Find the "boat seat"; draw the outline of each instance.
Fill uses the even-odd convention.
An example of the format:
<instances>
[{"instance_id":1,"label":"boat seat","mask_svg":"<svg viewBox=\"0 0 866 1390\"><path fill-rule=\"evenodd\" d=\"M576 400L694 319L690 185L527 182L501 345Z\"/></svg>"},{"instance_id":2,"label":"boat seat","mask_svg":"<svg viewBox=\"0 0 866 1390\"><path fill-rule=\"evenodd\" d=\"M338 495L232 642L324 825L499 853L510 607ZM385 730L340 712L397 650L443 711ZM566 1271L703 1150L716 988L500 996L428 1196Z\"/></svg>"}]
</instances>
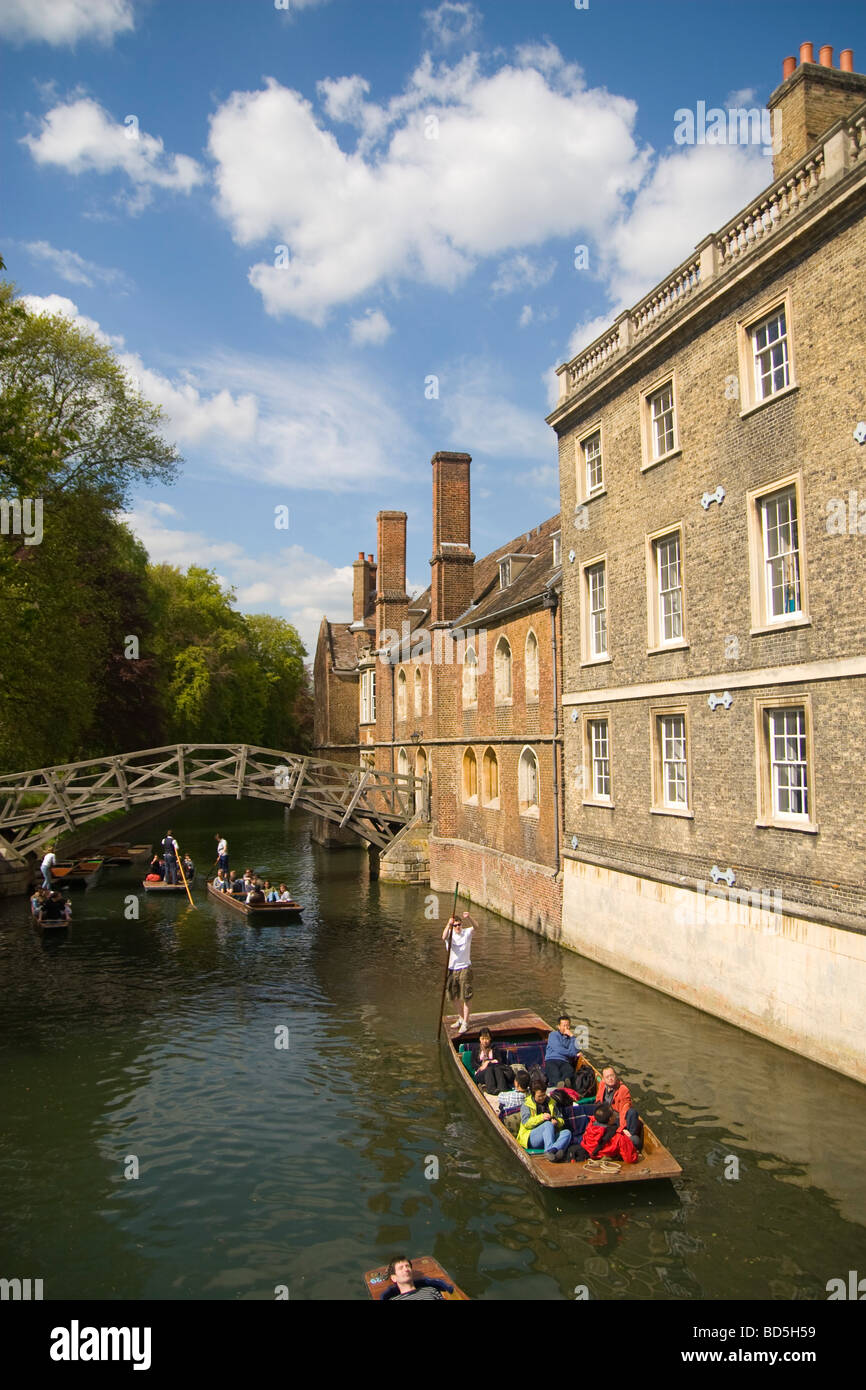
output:
<instances>
[{"instance_id":1,"label":"boat seat","mask_svg":"<svg viewBox=\"0 0 866 1390\"><path fill-rule=\"evenodd\" d=\"M504 1052L507 1063L513 1066L515 1062L527 1070L533 1067L543 1066L545 1051L545 1043L541 1041L530 1041L521 1043L504 1044Z\"/></svg>"}]
</instances>

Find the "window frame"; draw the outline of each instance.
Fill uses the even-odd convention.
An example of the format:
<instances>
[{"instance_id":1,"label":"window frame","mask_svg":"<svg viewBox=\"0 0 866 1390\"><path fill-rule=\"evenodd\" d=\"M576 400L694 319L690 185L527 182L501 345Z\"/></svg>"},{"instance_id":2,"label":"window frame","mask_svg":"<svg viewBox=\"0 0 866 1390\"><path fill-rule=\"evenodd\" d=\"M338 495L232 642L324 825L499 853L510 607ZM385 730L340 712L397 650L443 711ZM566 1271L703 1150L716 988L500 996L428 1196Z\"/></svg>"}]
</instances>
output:
<instances>
[{"instance_id":1,"label":"window frame","mask_svg":"<svg viewBox=\"0 0 866 1390\"><path fill-rule=\"evenodd\" d=\"M608 557L606 553L581 562L580 578L581 586L581 666L599 665L611 661L610 646L610 595ZM592 650L592 640L589 571L600 566L604 567L605 599L605 622L606 648L603 654L594 654Z\"/></svg>"},{"instance_id":2,"label":"window frame","mask_svg":"<svg viewBox=\"0 0 866 1390\"><path fill-rule=\"evenodd\" d=\"M461 762L461 804L478 806L480 802L479 789L479 771L477 754L472 746L467 746L464 750ZM467 770L470 766L474 766L474 775L475 789L474 793L467 794Z\"/></svg>"},{"instance_id":3,"label":"window frame","mask_svg":"<svg viewBox=\"0 0 866 1390\"><path fill-rule=\"evenodd\" d=\"M583 788L583 805L591 805L609 808L614 806L613 797L611 718L610 711L606 709L583 714L582 734L583 764L588 773L587 784ZM599 723L605 723L607 732L607 754L609 795L605 797L597 794L595 786L593 748L591 726Z\"/></svg>"},{"instance_id":4,"label":"window frame","mask_svg":"<svg viewBox=\"0 0 866 1390\"><path fill-rule=\"evenodd\" d=\"M513 651L510 642L503 632L497 639L494 649L494 706L511 706L513 702L514 676ZM508 652L507 670L508 674L508 694L503 694L501 690L500 673L500 662L498 655L503 644Z\"/></svg>"},{"instance_id":5,"label":"window frame","mask_svg":"<svg viewBox=\"0 0 866 1390\"><path fill-rule=\"evenodd\" d=\"M747 495L747 520L749 548L751 625L750 635L755 636L810 625L808 586L808 566L805 534L802 475L799 471L750 491ZM800 604L799 612L772 618L767 611L767 562L765 552L765 529L763 503L792 486L794 490L797 516Z\"/></svg>"},{"instance_id":6,"label":"window frame","mask_svg":"<svg viewBox=\"0 0 866 1390\"><path fill-rule=\"evenodd\" d=\"M485 748L482 757L481 782L481 805L487 809L501 810L501 771L497 754L492 745L488 744ZM491 798L488 794L488 754L496 768L496 796Z\"/></svg>"},{"instance_id":7,"label":"window frame","mask_svg":"<svg viewBox=\"0 0 866 1390\"><path fill-rule=\"evenodd\" d=\"M816 835L819 831L816 810L812 704L810 693L778 693L771 696L756 698L754 702L756 750L756 828L772 828ZM806 786L809 810L804 816L779 814L775 807L770 740L770 715L782 710L799 710L803 712L806 753Z\"/></svg>"},{"instance_id":8,"label":"window frame","mask_svg":"<svg viewBox=\"0 0 866 1390\"><path fill-rule=\"evenodd\" d=\"M688 706L681 705L653 706L649 710L651 725L651 786L652 792L651 813L685 819L694 819L690 720ZM686 805L666 802L664 798L664 768L663 739L661 724L662 719L680 718L684 720L686 795Z\"/></svg>"},{"instance_id":9,"label":"window frame","mask_svg":"<svg viewBox=\"0 0 866 1390\"><path fill-rule=\"evenodd\" d=\"M682 451L678 402L679 392L678 370L675 368L668 371L639 393L641 448L641 471L645 472L679 455ZM656 456L654 450L653 420L651 402L669 384L671 388L673 424L673 446L662 455Z\"/></svg>"},{"instance_id":10,"label":"window frame","mask_svg":"<svg viewBox=\"0 0 866 1390\"><path fill-rule=\"evenodd\" d=\"M361 671L360 676L360 710L359 725L364 726L375 724L376 720L376 711L375 707L376 697L375 666Z\"/></svg>"},{"instance_id":11,"label":"window frame","mask_svg":"<svg viewBox=\"0 0 866 1390\"><path fill-rule=\"evenodd\" d=\"M530 745L525 745L521 751L518 761L518 809L519 815L534 819L540 819L540 762L536 750ZM528 764L527 754L534 764L535 792L535 801L531 802L524 798L525 780L524 766Z\"/></svg>"},{"instance_id":12,"label":"window frame","mask_svg":"<svg viewBox=\"0 0 866 1390\"><path fill-rule=\"evenodd\" d=\"M685 580L685 552L683 523L678 521L646 535L647 628L647 655L656 654L666 651L686 649L690 646L687 633L687 614ZM680 593L681 599L681 637L666 641L661 636L661 592L659 579L658 544L674 536L678 537L679 547Z\"/></svg>"},{"instance_id":13,"label":"window frame","mask_svg":"<svg viewBox=\"0 0 866 1390\"><path fill-rule=\"evenodd\" d=\"M418 718L423 717L423 690L422 677L420 667L416 666L414 671L413 684L413 711L414 717Z\"/></svg>"},{"instance_id":14,"label":"window frame","mask_svg":"<svg viewBox=\"0 0 866 1390\"><path fill-rule=\"evenodd\" d=\"M738 377L741 418L797 390L795 338L790 287L786 287L761 303L756 309L737 322ZM788 375L788 384L770 395L758 398L755 376L754 331L780 310L785 313Z\"/></svg>"},{"instance_id":15,"label":"window frame","mask_svg":"<svg viewBox=\"0 0 866 1390\"><path fill-rule=\"evenodd\" d=\"M478 709L478 661L474 646L471 644L465 649L462 666L462 684L461 697L463 709ZM472 687L469 698L467 698L467 671L474 672L468 683ZM472 661L468 660L471 652Z\"/></svg>"},{"instance_id":16,"label":"window frame","mask_svg":"<svg viewBox=\"0 0 866 1390\"><path fill-rule=\"evenodd\" d=\"M605 429L603 420L597 419L590 426L581 428L575 439L575 468L576 500L578 504L587 504L607 494L606 471L605 467L606 451ZM602 478L602 482L600 487L592 491L588 490L585 450L586 444L596 433L599 437Z\"/></svg>"},{"instance_id":17,"label":"window frame","mask_svg":"<svg viewBox=\"0 0 866 1390\"><path fill-rule=\"evenodd\" d=\"M401 667L397 672L396 681L397 685L396 696L396 721L404 723L408 721L408 681L406 675L405 668Z\"/></svg>"},{"instance_id":18,"label":"window frame","mask_svg":"<svg viewBox=\"0 0 866 1390\"><path fill-rule=\"evenodd\" d=\"M524 645L524 684L525 704L530 705L537 705L540 700L540 645L533 627L527 633ZM530 664L528 657L530 638L533 642L535 650L534 663L535 684L534 689L530 688L529 678Z\"/></svg>"}]
</instances>

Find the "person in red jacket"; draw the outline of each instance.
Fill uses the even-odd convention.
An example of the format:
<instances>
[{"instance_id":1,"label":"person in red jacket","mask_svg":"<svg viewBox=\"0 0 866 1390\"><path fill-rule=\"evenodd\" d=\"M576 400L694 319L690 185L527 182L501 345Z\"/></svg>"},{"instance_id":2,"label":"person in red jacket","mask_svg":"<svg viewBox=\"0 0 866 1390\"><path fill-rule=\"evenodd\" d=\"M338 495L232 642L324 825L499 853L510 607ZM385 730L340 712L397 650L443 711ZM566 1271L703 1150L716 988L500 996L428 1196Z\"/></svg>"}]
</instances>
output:
<instances>
[{"instance_id":1,"label":"person in red jacket","mask_svg":"<svg viewBox=\"0 0 866 1390\"><path fill-rule=\"evenodd\" d=\"M606 1104L617 1114L619 1131L625 1132L638 1152L642 1146L642 1127L637 1110L633 1105L628 1087L624 1084L614 1067L608 1065L603 1070L597 1087L596 1104Z\"/></svg>"},{"instance_id":2,"label":"person in red jacket","mask_svg":"<svg viewBox=\"0 0 866 1390\"><path fill-rule=\"evenodd\" d=\"M612 1158L628 1164L637 1163L639 1155L628 1134L618 1128L617 1117L608 1104L602 1103L595 1106L592 1119L586 1128L577 1147L582 1149L584 1158Z\"/></svg>"}]
</instances>

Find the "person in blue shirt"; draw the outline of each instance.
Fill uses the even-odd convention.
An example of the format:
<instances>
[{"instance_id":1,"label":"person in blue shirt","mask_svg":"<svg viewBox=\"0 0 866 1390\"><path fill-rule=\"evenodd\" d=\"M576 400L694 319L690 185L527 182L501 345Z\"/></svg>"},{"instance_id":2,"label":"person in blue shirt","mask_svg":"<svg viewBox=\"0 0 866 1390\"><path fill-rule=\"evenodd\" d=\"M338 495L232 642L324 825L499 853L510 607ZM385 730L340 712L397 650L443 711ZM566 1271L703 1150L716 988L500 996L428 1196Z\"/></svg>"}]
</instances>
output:
<instances>
[{"instance_id":1,"label":"person in blue shirt","mask_svg":"<svg viewBox=\"0 0 866 1390\"><path fill-rule=\"evenodd\" d=\"M544 1069L549 1086L566 1085L570 1087L574 1085L575 1072L579 1064L580 1050L572 1034L570 1017L563 1015L558 1020L557 1030L550 1032L545 1054Z\"/></svg>"}]
</instances>

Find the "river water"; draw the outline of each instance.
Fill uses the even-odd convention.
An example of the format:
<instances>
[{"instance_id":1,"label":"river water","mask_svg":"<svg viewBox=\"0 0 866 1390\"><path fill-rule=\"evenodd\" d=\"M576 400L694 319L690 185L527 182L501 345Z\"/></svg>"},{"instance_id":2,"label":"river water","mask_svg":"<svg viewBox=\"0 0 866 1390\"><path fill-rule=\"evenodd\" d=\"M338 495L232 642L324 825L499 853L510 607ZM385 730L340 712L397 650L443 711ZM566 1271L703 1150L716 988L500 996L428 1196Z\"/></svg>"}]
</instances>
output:
<instances>
[{"instance_id":1,"label":"river water","mask_svg":"<svg viewBox=\"0 0 866 1390\"><path fill-rule=\"evenodd\" d=\"M302 923L256 927L195 891L196 904L144 896L135 871L107 870L94 890L73 893L74 925L61 939L42 940L28 922L25 899L0 900L0 965L2 969L0 1186L4 1206L0 1276L44 1279L44 1298L273 1299L279 1285L294 1299L364 1299L361 1274L396 1253L433 1254L474 1299L571 1299L582 1285L593 1299L825 1299L827 1280L864 1271L866 1092L856 1083L648 989L479 909L473 955L478 1009L530 1006L549 1019L563 1006L588 1030L590 1055L620 1066L645 1116L685 1169L677 1181L555 1195L539 1189L481 1118L435 1041L444 948L439 937L451 903L442 897L439 923L425 890L369 881L364 850L326 853L310 843L308 821L263 803L198 800L173 813L173 829L200 866L213 860L215 830L228 834L233 860L285 879L305 908Z\"/></svg>"}]
</instances>

